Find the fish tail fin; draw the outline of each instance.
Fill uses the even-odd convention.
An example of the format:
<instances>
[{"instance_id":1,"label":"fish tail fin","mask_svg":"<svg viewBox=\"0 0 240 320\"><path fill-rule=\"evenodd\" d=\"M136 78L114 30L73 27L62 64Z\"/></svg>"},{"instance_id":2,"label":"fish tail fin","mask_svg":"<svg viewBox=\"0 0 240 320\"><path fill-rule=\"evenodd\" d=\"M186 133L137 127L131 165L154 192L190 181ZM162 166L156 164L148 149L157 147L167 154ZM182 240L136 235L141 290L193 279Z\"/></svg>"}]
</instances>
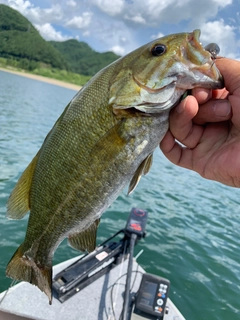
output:
<instances>
[{"instance_id":1,"label":"fish tail fin","mask_svg":"<svg viewBox=\"0 0 240 320\"><path fill-rule=\"evenodd\" d=\"M6 269L6 275L12 279L26 281L30 283L35 285L48 296L50 305L52 302L52 267L41 266L37 265L34 260L29 258L24 253L23 244L18 248L9 262Z\"/></svg>"}]
</instances>

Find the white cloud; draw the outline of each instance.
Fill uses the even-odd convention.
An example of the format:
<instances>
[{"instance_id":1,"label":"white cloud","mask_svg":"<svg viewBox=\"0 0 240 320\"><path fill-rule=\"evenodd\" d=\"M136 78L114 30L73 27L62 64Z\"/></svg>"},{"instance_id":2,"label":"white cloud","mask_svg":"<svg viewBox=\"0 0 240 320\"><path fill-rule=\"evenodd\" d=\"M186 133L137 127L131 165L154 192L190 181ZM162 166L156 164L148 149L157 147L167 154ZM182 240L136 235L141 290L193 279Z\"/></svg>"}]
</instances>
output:
<instances>
[{"instance_id":1,"label":"white cloud","mask_svg":"<svg viewBox=\"0 0 240 320\"><path fill-rule=\"evenodd\" d=\"M81 41L83 37L87 37L88 44L98 51L106 51L112 48L119 54L126 53L149 41L154 38L158 38L170 33L189 31L199 28L202 29L202 39L206 38L206 42L212 42L213 37L217 38L216 42L220 45L222 54L234 56L238 55L240 30L239 26L240 20L239 8L235 1L229 0L146 0L142 1L132 0L90 0L86 1L68 0L64 1L50 0L46 1L38 0L0 0L0 3L8 4L19 11L25 16L39 29L41 34L47 39L55 37L55 40L69 38L77 38ZM224 9L228 6L228 10Z\"/></svg>"},{"instance_id":2,"label":"white cloud","mask_svg":"<svg viewBox=\"0 0 240 320\"><path fill-rule=\"evenodd\" d=\"M218 11L220 6L225 7L233 1L231 0L222 1L220 0L203 0L199 1L191 0L165 0L163 5L156 6L157 0L147 0L152 3L148 8L150 9L145 11L145 15L152 17L153 23L158 23L158 21L176 24L183 20L188 21L192 21L196 26L201 21L207 21L207 19L216 15ZM151 14L152 9L154 13Z\"/></svg>"},{"instance_id":3,"label":"white cloud","mask_svg":"<svg viewBox=\"0 0 240 320\"><path fill-rule=\"evenodd\" d=\"M66 4L71 7L76 7L77 5L77 3L73 0L70 0L66 1Z\"/></svg>"},{"instance_id":4,"label":"white cloud","mask_svg":"<svg viewBox=\"0 0 240 320\"><path fill-rule=\"evenodd\" d=\"M154 35L151 36L151 39L157 39L162 37L165 35L163 33L159 32L158 34Z\"/></svg>"},{"instance_id":5,"label":"white cloud","mask_svg":"<svg viewBox=\"0 0 240 320\"><path fill-rule=\"evenodd\" d=\"M50 23L46 23L42 25L38 25L36 24L35 26L38 30L42 37L47 40L62 41L64 41L70 38L62 35L61 32L56 31Z\"/></svg>"},{"instance_id":6,"label":"white cloud","mask_svg":"<svg viewBox=\"0 0 240 320\"><path fill-rule=\"evenodd\" d=\"M175 24L183 20L192 20L196 25L199 21L204 22L210 17L214 17L218 13L219 8L223 8L232 3L232 0L203 0L199 1L193 0L161 0L163 1L155 0L136 1L118 0L89 0L90 3L96 6L107 15L118 18L129 23L145 24L149 26L155 26L165 22Z\"/></svg>"},{"instance_id":7,"label":"white cloud","mask_svg":"<svg viewBox=\"0 0 240 320\"><path fill-rule=\"evenodd\" d=\"M4 1L6 2L12 7L21 12L26 11L27 9L32 7L33 6L30 1L18 0L10 0L8 1Z\"/></svg>"},{"instance_id":8,"label":"white cloud","mask_svg":"<svg viewBox=\"0 0 240 320\"><path fill-rule=\"evenodd\" d=\"M128 14L123 17L127 20L130 20L136 23L142 24L146 24L146 20L139 14L138 15L130 16Z\"/></svg>"},{"instance_id":9,"label":"white cloud","mask_svg":"<svg viewBox=\"0 0 240 320\"><path fill-rule=\"evenodd\" d=\"M62 8L59 4L53 4L51 7L42 9L38 6L34 6L30 1L18 0L9 0L5 1L0 1L5 3L20 12L34 24L40 24L58 22L62 20L64 14Z\"/></svg>"},{"instance_id":10,"label":"white cloud","mask_svg":"<svg viewBox=\"0 0 240 320\"><path fill-rule=\"evenodd\" d=\"M89 2L95 5L102 11L111 16L115 16L118 15L123 12L123 10L126 5L127 0L89 0Z\"/></svg>"},{"instance_id":11,"label":"white cloud","mask_svg":"<svg viewBox=\"0 0 240 320\"><path fill-rule=\"evenodd\" d=\"M73 28L79 29L83 29L88 27L91 22L92 13L88 12L85 12L81 15L83 16L75 16L70 20L66 23L66 26Z\"/></svg>"},{"instance_id":12,"label":"white cloud","mask_svg":"<svg viewBox=\"0 0 240 320\"><path fill-rule=\"evenodd\" d=\"M121 43L125 43L127 40L127 38L123 36L123 37L120 38Z\"/></svg>"},{"instance_id":13,"label":"white cloud","mask_svg":"<svg viewBox=\"0 0 240 320\"><path fill-rule=\"evenodd\" d=\"M88 30L84 30L86 31L82 31L82 35L85 37L91 36L90 35L90 31ZM79 35L78 38L79 40Z\"/></svg>"},{"instance_id":14,"label":"white cloud","mask_svg":"<svg viewBox=\"0 0 240 320\"><path fill-rule=\"evenodd\" d=\"M230 4L234 1L230 0L214 0L214 2L215 2L222 7L226 7L225 6Z\"/></svg>"},{"instance_id":15,"label":"white cloud","mask_svg":"<svg viewBox=\"0 0 240 320\"><path fill-rule=\"evenodd\" d=\"M201 34L201 38L200 38L204 45L208 44L209 43L214 42L218 44L220 48L220 55L232 58L234 58L239 55L238 54L239 49L240 49L238 41L237 41L235 32L234 32L236 28L227 24L225 24L223 19L220 20L211 22L206 22L206 23L202 25L201 29L202 33Z\"/></svg>"},{"instance_id":16,"label":"white cloud","mask_svg":"<svg viewBox=\"0 0 240 320\"><path fill-rule=\"evenodd\" d=\"M122 47L118 45L116 45L112 47L111 46L110 51L113 51L115 54L120 55L121 55L121 56L125 54L125 49Z\"/></svg>"}]
</instances>

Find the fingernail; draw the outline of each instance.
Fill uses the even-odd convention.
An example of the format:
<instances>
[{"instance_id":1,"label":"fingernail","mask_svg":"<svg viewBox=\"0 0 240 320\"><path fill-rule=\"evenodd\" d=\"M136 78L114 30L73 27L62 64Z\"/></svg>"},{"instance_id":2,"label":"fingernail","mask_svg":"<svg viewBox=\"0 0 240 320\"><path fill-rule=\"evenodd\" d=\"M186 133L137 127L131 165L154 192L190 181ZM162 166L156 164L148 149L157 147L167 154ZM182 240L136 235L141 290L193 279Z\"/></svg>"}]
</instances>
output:
<instances>
[{"instance_id":1,"label":"fingernail","mask_svg":"<svg viewBox=\"0 0 240 320\"><path fill-rule=\"evenodd\" d=\"M225 100L221 101L220 100L214 104L213 108L214 112L217 116L224 117L228 116L230 114L231 110L231 106L229 102Z\"/></svg>"},{"instance_id":2,"label":"fingernail","mask_svg":"<svg viewBox=\"0 0 240 320\"><path fill-rule=\"evenodd\" d=\"M183 112L185 110L186 100L189 98L187 97L182 101L181 102L176 108L177 113L179 113L179 114Z\"/></svg>"}]
</instances>

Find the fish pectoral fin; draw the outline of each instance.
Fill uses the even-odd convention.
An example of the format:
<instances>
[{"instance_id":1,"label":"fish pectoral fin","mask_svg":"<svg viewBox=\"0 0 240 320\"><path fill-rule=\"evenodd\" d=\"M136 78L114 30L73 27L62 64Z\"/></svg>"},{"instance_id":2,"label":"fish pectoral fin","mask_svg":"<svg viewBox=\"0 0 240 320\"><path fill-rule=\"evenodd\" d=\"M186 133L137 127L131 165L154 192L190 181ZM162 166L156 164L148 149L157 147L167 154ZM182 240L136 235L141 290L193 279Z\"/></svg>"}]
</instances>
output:
<instances>
[{"instance_id":1,"label":"fish pectoral fin","mask_svg":"<svg viewBox=\"0 0 240 320\"><path fill-rule=\"evenodd\" d=\"M19 219L23 218L26 213L30 210L30 203L29 198L32 181L33 174L35 170L39 155L39 151L25 170L18 181L9 198L7 204L7 218L12 219Z\"/></svg>"},{"instance_id":2,"label":"fish pectoral fin","mask_svg":"<svg viewBox=\"0 0 240 320\"><path fill-rule=\"evenodd\" d=\"M91 224L89 228L85 230L74 234L69 236L68 239L69 244L74 248L81 251L85 251L92 252L96 247L96 240L97 228L99 224L100 220L101 219L97 219Z\"/></svg>"},{"instance_id":3,"label":"fish pectoral fin","mask_svg":"<svg viewBox=\"0 0 240 320\"><path fill-rule=\"evenodd\" d=\"M152 153L146 157L139 166L134 175L130 183L128 191L128 194L132 193L136 187L140 180L142 175L146 175L149 172L152 165L153 159L153 155Z\"/></svg>"},{"instance_id":4,"label":"fish pectoral fin","mask_svg":"<svg viewBox=\"0 0 240 320\"><path fill-rule=\"evenodd\" d=\"M125 129L125 124L126 120L125 118L120 120L117 124L112 127L103 135L99 139L92 148L90 153L91 163L92 168L96 167L97 170L108 170L110 164L115 162L116 160L122 152L122 151L126 146L129 141L132 137Z\"/></svg>"}]
</instances>

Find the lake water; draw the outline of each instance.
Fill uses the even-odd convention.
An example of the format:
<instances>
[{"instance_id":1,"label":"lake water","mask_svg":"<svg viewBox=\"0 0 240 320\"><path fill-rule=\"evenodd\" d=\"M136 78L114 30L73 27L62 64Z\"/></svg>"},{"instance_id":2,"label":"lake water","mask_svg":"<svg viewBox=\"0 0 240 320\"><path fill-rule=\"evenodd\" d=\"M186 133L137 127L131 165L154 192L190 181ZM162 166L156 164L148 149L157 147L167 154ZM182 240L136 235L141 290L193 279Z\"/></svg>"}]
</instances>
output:
<instances>
[{"instance_id":1,"label":"lake water","mask_svg":"<svg viewBox=\"0 0 240 320\"><path fill-rule=\"evenodd\" d=\"M131 207L138 207L149 211L149 216L146 238L135 247L135 255L143 248L143 253L137 260L146 271L168 278L171 282L170 297L183 314L187 320L240 319L240 233L240 190L227 187L215 182L204 180L193 172L174 166L166 160L159 150L155 150L154 163L149 174L143 178L133 194L127 197L125 190L103 216L99 227L97 243L101 242L124 226ZM24 238L28 216L19 221L7 220L5 216L7 199L20 175L31 160L43 142L44 138L75 93L71 90L18 76L0 71L0 258L0 291L6 290L12 281L5 277L5 267L14 252ZM54 264L79 254L64 241L56 251L54 259Z\"/></svg>"}]
</instances>

